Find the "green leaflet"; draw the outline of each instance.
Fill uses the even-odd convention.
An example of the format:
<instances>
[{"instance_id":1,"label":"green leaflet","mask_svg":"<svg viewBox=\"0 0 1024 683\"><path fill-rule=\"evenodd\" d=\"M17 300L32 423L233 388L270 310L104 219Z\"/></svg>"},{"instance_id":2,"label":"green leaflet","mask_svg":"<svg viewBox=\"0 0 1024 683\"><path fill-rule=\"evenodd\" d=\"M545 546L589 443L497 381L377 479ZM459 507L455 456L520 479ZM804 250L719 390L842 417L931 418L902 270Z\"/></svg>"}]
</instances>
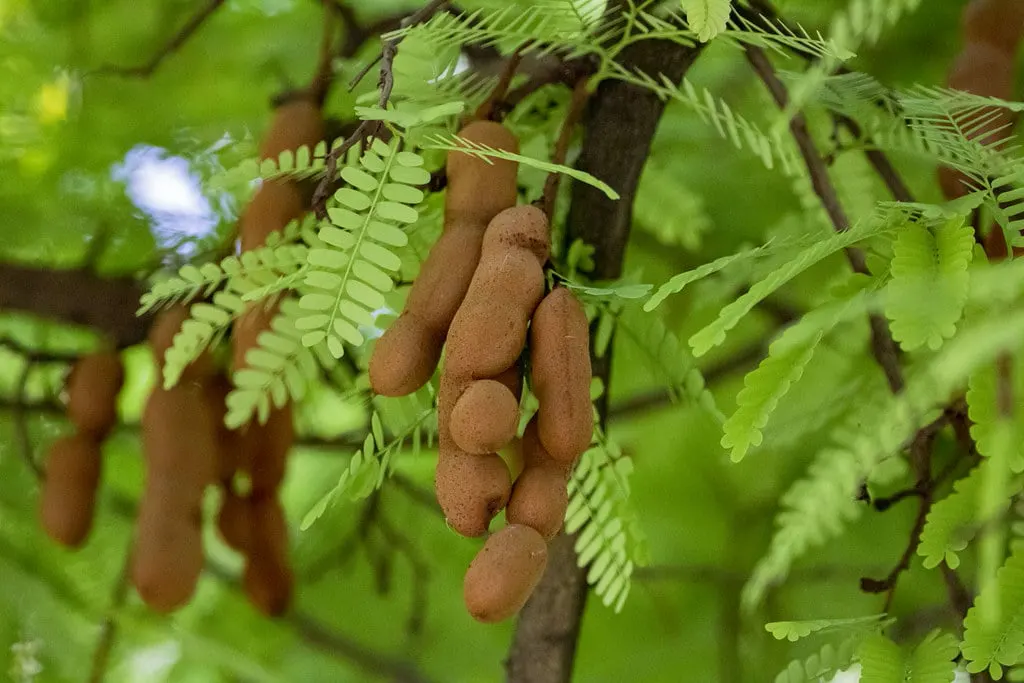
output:
<instances>
[{"instance_id":1,"label":"green leaflet","mask_svg":"<svg viewBox=\"0 0 1024 683\"><path fill-rule=\"evenodd\" d=\"M583 171L567 166L553 163L494 148L482 143L469 140L456 135L436 134L426 138L422 145L422 149L427 150L457 151L474 156L484 160L495 159L514 161L525 166L549 173L560 173L592 186L599 190L612 200L619 200L619 194L606 183Z\"/></svg>"},{"instance_id":2,"label":"green leaflet","mask_svg":"<svg viewBox=\"0 0 1024 683\"><path fill-rule=\"evenodd\" d=\"M308 348L324 342L335 359L344 356L346 344L357 347L366 341L359 328L373 324L373 312L386 306L383 294L393 288L392 274L401 268L401 260L392 250L408 244L408 236L398 225L415 223L420 213L414 207L423 201L424 193L414 186L429 182L429 173L422 168L423 160L417 154L399 151L401 141L397 136L390 144L374 139L356 165L345 166L339 173L347 185L334 194L339 206L327 208L332 224L322 226L318 236L325 246L310 250L308 260L310 270L305 279L307 290L298 302L306 314L295 321L302 333L302 344Z\"/></svg>"},{"instance_id":3,"label":"green leaflet","mask_svg":"<svg viewBox=\"0 0 1024 683\"><path fill-rule=\"evenodd\" d=\"M790 260L750 287L748 291L722 309L717 319L693 335L689 342L698 358L725 341L726 333L730 330L761 301L794 278L825 258L860 241L886 232L891 226L885 221L875 220L862 223L848 231L832 235L801 251Z\"/></svg>"},{"instance_id":4,"label":"green leaflet","mask_svg":"<svg viewBox=\"0 0 1024 683\"><path fill-rule=\"evenodd\" d=\"M817 652L811 655L804 660L795 660L790 662L788 666L775 677L774 683L818 683L823 680L829 680L838 672L845 669L853 662L856 651L863 635L856 635L840 642L837 646L827 643Z\"/></svg>"},{"instance_id":5,"label":"green leaflet","mask_svg":"<svg viewBox=\"0 0 1024 683\"><path fill-rule=\"evenodd\" d=\"M697 36L701 42L708 42L720 33L726 28L731 10L731 0L681 0L681 5L686 14L688 26Z\"/></svg>"},{"instance_id":6,"label":"green leaflet","mask_svg":"<svg viewBox=\"0 0 1024 683\"><path fill-rule=\"evenodd\" d=\"M926 568L933 568L943 561L952 569L956 569L960 564L959 552L965 549L977 532L978 528L993 517L981 517L979 507L984 483L989 476L987 470L997 466L1005 468L1005 464L988 457L966 477L957 481L951 494L934 504L929 511L916 553L924 558L923 563ZM1007 486L1000 497L1004 499L1003 510L1008 506L1011 494L1018 489L1022 483L1018 480Z\"/></svg>"},{"instance_id":7,"label":"green leaflet","mask_svg":"<svg viewBox=\"0 0 1024 683\"><path fill-rule=\"evenodd\" d=\"M955 676L955 665L953 661L957 654L958 642L952 635L935 630L931 633L910 653L906 653L895 643L881 634L874 634L864 639L856 651L862 667L860 683L952 683Z\"/></svg>"},{"instance_id":8,"label":"green leaflet","mask_svg":"<svg viewBox=\"0 0 1024 683\"><path fill-rule=\"evenodd\" d=\"M581 456L568 483L569 503L565 517L565 533L578 533L575 548L579 568L588 568L587 580L604 605L620 612L630 591L632 573L637 564L646 564L646 539L629 505L629 477L632 471L632 462L615 443L607 440L600 429L595 428L595 445Z\"/></svg>"},{"instance_id":9,"label":"green leaflet","mask_svg":"<svg viewBox=\"0 0 1024 683\"><path fill-rule=\"evenodd\" d=\"M357 501L367 497L382 486L385 479L393 470L394 455L402 450L408 440L412 439L414 444L420 444L425 422L436 415L436 410L430 409L421 412L404 431L389 442L385 441L380 415L374 411L371 417L371 428L364 441L362 448L357 451L343 470L337 482L303 517L300 528L306 532L342 495L352 501Z\"/></svg>"},{"instance_id":10,"label":"green leaflet","mask_svg":"<svg viewBox=\"0 0 1024 683\"><path fill-rule=\"evenodd\" d=\"M889 286L885 311L894 337L907 352L925 345L936 351L944 341L954 335L967 299L969 282L968 268L972 260L975 241L972 228L961 218L955 218L933 228L911 222L901 228L895 242L891 266L892 280Z\"/></svg>"},{"instance_id":11,"label":"green leaflet","mask_svg":"<svg viewBox=\"0 0 1024 683\"><path fill-rule=\"evenodd\" d=\"M973 674L988 669L994 679L1000 680L1004 668L1017 664L1024 655L1024 542L1016 541L1011 545L1011 554L997 574L995 584L987 587L981 592L964 620L965 631L961 651L968 661L967 670Z\"/></svg>"},{"instance_id":12,"label":"green leaflet","mask_svg":"<svg viewBox=\"0 0 1024 683\"><path fill-rule=\"evenodd\" d=\"M885 614L878 614L861 617L837 619L830 619L782 622L773 622L765 625L765 630L772 634L777 640L786 640L794 642L811 635L833 632L846 632L873 631L883 627L888 623Z\"/></svg>"}]
</instances>

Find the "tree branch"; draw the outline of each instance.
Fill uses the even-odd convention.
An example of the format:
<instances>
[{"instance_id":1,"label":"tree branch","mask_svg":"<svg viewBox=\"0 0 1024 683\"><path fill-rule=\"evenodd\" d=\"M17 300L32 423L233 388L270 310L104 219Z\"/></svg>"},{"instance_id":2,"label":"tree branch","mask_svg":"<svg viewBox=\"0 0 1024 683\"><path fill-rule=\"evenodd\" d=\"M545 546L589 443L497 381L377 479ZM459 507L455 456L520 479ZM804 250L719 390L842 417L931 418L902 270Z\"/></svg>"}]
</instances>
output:
<instances>
[{"instance_id":1,"label":"tree branch","mask_svg":"<svg viewBox=\"0 0 1024 683\"><path fill-rule=\"evenodd\" d=\"M574 183L568 223L568 240L580 239L596 248L594 279L616 279L621 271L632 220L633 204L639 179L665 104L647 89L612 80L603 82L592 96L584 119L585 133L577 167L605 181L622 195L618 203L609 199L601 192L582 183ZM577 568L574 537L561 534L550 543L548 566L540 583L519 617L506 665L507 679L512 683L567 683L571 678L587 590L585 573ZM699 49L650 39L631 46L621 54L624 66L679 81L698 56ZM594 371L608 386L611 351L599 359L592 359ZM597 406L602 420L608 418L607 390Z\"/></svg>"},{"instance_id":2,"label":"tree branch","mask_svg":"<svg viewBox=\"0 0 1024 683\"><path fill-rule=\"evenodd\" d=\"M851 228L850 223L828 174L828 170L810 134L806 120L802 113L797 112L790 121L790 129L806 165L813 187L829 217L836 232L846 232ZM903 374L899 362L898 350L884 319L877 314L870 314L869 319L872 336L872 353L884 372L890 387L895 394L903 390L904 384ZM745 50L749 63L768 89L780 110L785 110L789 103L788 93L764 51L755 46L746 46ZM857 248L849 248L844 251L853 270L858 273L869 274L863 253Z\"/></svg>"},{"instance_id":3,"label":"tree branch","mask_svg":"<svg viewBox=\"0 0 1024 683\"><path fill-rule=\"evenodd\" d=\"M127 77L144 78L149 78L168 57L180 49L225 2L225 0L208 0L206 4L146 63L133 67L121 67L109 65L100 68L97 72Z\"/></svg>"}]
</instances>

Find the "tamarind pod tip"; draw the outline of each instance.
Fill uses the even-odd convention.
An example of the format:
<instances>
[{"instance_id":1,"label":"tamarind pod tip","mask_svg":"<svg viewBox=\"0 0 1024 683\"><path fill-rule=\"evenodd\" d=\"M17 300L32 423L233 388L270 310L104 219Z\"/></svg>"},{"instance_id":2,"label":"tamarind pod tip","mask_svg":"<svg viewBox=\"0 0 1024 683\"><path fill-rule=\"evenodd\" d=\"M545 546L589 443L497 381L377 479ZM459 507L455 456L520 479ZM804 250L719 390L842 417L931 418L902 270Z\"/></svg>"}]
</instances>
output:
<instances>
[{"instance_id":1,"label":"tamarind pod tip","mask_svg":"<svg viewBox=\"0 0 1024 683\"><path fill-rule=\"evenodd\" d=\"M60 438L50 446L39 504L39 510L41 525L49 537L56 542L67 547L78 547L86 540L92 527L95 507L96 491L100 476L101 464L100 445L90 435L80 433Z\"/></svg>"},{"instance_id":2,"label":"tamarind pod tip","mask_svg":"<svg viewBox=\"0 0 1024 683\"><path fill-rule=\"evenodd\" d=\"M436 339L417 316L407 311L400 315L377 341L369 362L369 378L371 387L375 393L383 396L396 397L409 395L425 385L432 377L439 361L444 339Z\"/></svg>"}]
</instances>

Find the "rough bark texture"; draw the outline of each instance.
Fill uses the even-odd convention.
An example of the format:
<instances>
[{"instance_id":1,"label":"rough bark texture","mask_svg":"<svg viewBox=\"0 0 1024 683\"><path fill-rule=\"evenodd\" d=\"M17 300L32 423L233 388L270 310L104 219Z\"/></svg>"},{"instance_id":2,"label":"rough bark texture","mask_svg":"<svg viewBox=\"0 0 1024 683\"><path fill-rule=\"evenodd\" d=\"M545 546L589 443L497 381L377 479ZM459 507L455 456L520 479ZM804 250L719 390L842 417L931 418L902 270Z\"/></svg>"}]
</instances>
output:
<instances>
[{"instance_id":1,"label":"rough bark texture","mask_svg":"<svg viewBox=\"0 0 1024 683\"><path fill-rule=\"evenodd\" d=\"M0 311L20 311L67 322L88 326L106 333L121 347L132 345L144 341L149 322L149 318L138 318L135 314L143 291L135 281L126 278L106 279L84 270L48 270L13 264L0 264Z\"/></svg>"},{"instance_id":2,"label":"rough bark texture","mask_svg":"<svg viewBox=\"0 0 1024 683\"><path fill-rule=\"evenodd\" d=\"M584 121L585 131L582 151L576 166L610 184L622 197L615 202L596 189L580 183L574 183L568 226L569 241L579 238L596 247L594 278L607 279L620 277L631 225L635 192L665 103L643 88L616 81L605 81L593 96ZM543 579L520 614L506 667L510 683L564 683L571 680L576 649L587 592L585 573L576 567L574 537L561 534L549 546L549 563ZM678 82L696 58L699 50L661 41L643 41L626 50L621 59L625 65L655 75L661 73ZM609 382L611 352L592 360L595 375ZM607 391L598 406L603 421L607 414Z\"/></svg>"}]
</instances>

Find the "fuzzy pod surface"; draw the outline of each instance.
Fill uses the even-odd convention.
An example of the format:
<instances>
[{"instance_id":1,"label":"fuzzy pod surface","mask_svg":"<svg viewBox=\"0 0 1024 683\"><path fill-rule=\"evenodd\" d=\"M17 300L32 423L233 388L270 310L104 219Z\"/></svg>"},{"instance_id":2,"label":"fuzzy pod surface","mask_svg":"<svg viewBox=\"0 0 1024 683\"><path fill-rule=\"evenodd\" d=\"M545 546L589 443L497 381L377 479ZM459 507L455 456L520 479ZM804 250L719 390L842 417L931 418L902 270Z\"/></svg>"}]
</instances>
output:
<instances>
[{"instance_id":1,"label":"fuzzy pod surface","mask_svg":"<svg viewBox=\"0 0 1024 683\"><path fill-rule=\"evenodd\" d=\"M589 447L593 433L593 411L590 399L591 366L589 348L589 325L584 308L568 288L559 287L548 294L536 309L531 328L531 358L532 388L540 404L537 417L539 438L547 452L558 461L570 464Z\"/></svg>"},{"instance_id":2,"label":"fuzzy pod surface","mask_svg":"<svg viewBox=\"0 0 1024 683\"><path fill-rule=\"evenodd\" d=\"M67 398L67 413L70 420L80 432L87 433L100 442L117 423L117 398L123 383L124 373L119 355L113 351L88 354L76 361L66 382Z\"/></svg>"},{"instance_id":3,"label":"fuzzy pod surface","mask_svg":"<svg viewBox=\"0 0 1024 683\"><path fill-rule=\"evenodd\" d=\"M248 542L248 555L243 577L243 587L252 604L263 614L273 617L282 615L290 607L294 585L294 576L288 560L288 537L287 526L283 510L277 499L271 496L250 500L250 532Z\"/></svg>"},{"instance_id":4,"label":"fuzzy pod surface","mask_svg":"<svg viewBox=\"0 0 1024 683\"><path fill-rule=\"evenodd\" d=\"M571 470L571 465L556 460L549 455L541 443L537 431L536 416L527 426L520 444L520 449L524 468L515 481L506 512L506 517L510 524L518 524L531 527L548 540L552 539L562 527L568 504L567 484Z\"/></svg>"},{"instance_id":5,"label":"fuzzy pod surface","mask_svg":"<svg viewBox=\"0 0 1024 683\"><path fill-rule=\"evenodd\" d=\"M965 8L963 15L963 29L967 43L987 43L996 47L1008 55L1014 55L1018 49L1024 32L1024 4L1017 0L972 0Z\"/></svg>"},{"instance_id":6,"label":"fuzzy pod surface","mask_svg":"<svg viewBox=\"0 0 1024 683\"><path fill-rule=\"evenodd\" d=\"M47 535L56 542L69 547L78 547L85 541L92 527L97 487L99 482L101 467L101 445L89 434L77 433L59 439L51 445L46 463L40 502L40 516L42 525Z\"/></svg>"},{"instance_id":7,"label":"fuzzy pod surface","mask_svg":"<svg viewBox=\"0 0 1024 683\"><path fill-rule=\"evenodd\" d=\"M518 163L497 159L487 161L462 152L451 152L448 156L444 231L431 250L411 288L403 312L377 342L370 360L369 373L371 385L376 393L387 396L401 396L409 394L421 387L429 380L437 366L450 325L465 296L478 263L484 234L490 221L501 211L515 205ZM518 142L513 134L502 125L487 120L467 124L458 134L466 140L509 152L518 152Z\"/></svg>"},{"instance_id":8,"label":"fuzzy pod surface","mask_svg":"<svg viewBox=\"0 0 1024 683\"><path fill-rule=\"evenodd\" d=\"M454 405L451 416L450 428L453 439L459 447L469 453L480 454L498 451L509 443L516 433L519 421L519 400L506 385L496 380L486 379L470 382Z\"/></svg>"},{"instance_id":9,"label":"fuzzy pod surface","mask_svg":"<svg viewBox=\"0 0 1024 683\"><path fill-rule=\"evenodd\" d=\"M541 578L547 563L547 546L542 536L530 527L519 525L510 525L492 535L470 564L464 579L464 600L469 613L474 619L486 623L500 622L513 616L520 611Z\"/></svg>"}]
</instances>

